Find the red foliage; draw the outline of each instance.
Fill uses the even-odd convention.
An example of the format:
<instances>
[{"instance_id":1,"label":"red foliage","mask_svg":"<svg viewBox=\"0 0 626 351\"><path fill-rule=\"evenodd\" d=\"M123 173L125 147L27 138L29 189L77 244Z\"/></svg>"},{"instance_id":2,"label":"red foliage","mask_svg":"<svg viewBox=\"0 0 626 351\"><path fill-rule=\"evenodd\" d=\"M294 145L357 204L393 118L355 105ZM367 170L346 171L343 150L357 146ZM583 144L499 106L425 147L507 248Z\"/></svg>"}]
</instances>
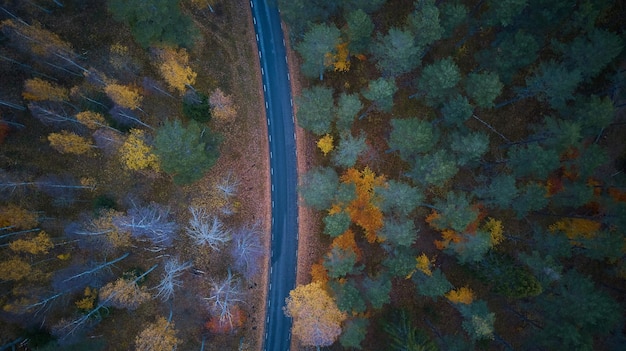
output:
<instances>
[{"instance_id":1,"label":"red foliage","mask_svg":"<svg viewBox=\"0 0 626 351\"><path fill-rule=\"evenodd\" d=\"M472 234L476 233L477 228L484 218L486 218L487 214L483 205L479 203L477 204L472 205L473 210L474 210L479 213L478 214L476 219L465 228L465 232L468 234Z\"/></svg>"},{"instance_id":2,"label":"red foliage","mask_svg":"<svg viewBox=\"0 0 626 351\"><path fill-rule=\"evenodd\" d=\"M246 319L246 316L243 310L240 309L239 306L235 306L231 311L232 316L231 320L225 319L221 320L218 316L214 316L209 319L204 325L205 329L212 333L219 334L224 334L229 333L242 326Z\"/></svg>"}]
</instances>

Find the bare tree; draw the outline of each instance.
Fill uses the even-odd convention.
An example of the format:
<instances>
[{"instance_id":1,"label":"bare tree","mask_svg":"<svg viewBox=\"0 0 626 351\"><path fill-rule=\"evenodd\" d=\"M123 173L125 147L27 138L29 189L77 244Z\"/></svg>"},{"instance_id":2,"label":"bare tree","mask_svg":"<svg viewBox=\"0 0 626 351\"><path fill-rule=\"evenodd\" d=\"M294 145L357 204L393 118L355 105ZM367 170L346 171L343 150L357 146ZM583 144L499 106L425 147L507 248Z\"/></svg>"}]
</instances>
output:
<instances>
[{"instance_id":1,"label":"bare tree","mask_svg":"<svg viewBox=\"0 0 626 351\"><path fill-rule=\"evenodd\" d=\"M224 177L217 185L216 183L216 188L224 198L228 199L237 195L237 192L239 184L239 180L234 177L230 172L226 177Z\"/></svg>"},{"instance_id":2,"label":"bare tree","mask_svg":"<svg viewBox=\"0 0 626 351\"><path fill-rule=\"evenodd\" d=\"M228 275L223 281L211 281L211 296L203 299L208 300L214 313L218 315L221 322L228 322L232 327L233 315L233 308L239 303L244 303L243 294L241 291L239 279L233 276L229 268Z\"/></svg>"},{"instance_id":3,"label":"bare tree","mask_svg":"<svg viewBox=\"0 0 626 351\"><path fill-rule=\"evenodd\" d=\"M193 217L189 221L189 225L186 229L187 234L194 240L197 245L207 245L213 249L219 251L221 246L231 240L231 233L224 226L218 217L208 215L204 209L197 208L192 206L189 209Z\"/></svg>"},{"instance_id":4,"label":"bare tree","mask_svg":"<svg viewBox=\"0 0 626 351\"><path fill-rule=\"evenodd\" d=\"M153 289L157 289L157 293L155 297L161 298L161 300L166 301L170 299L174 294L174 289L182 286L182 281L180 280L180 276L184 271L192 266L191 262L180 262L175 258L170 258L165 264L163 274L160 283Z\"/></svg>"},{"instance_id":5,"label":"bare tree","mask_svg":"<svg viewBox=\"0 0 626 351\"><path fill-rule=\"evenodd\" d=\"M133 208L129 209L126 216L120 216L114 219L114 223L118 230L129 231L133 237L140 238L144 238L151 242L156 246L152 250L159 251L164 247L168 247L172 245L178 226L175 222L169 220L169 208L151 202L149 206L139 207L133 204Z\"/></svg>"},{"instance_id":6,"label":"bare tree","mask_svg":"<svg viewBox=\"0 0 626 351\"><path fill-rule=\"evenodd\" d=\"M259 261L263 255L263 248L261 244L260 237L261 233L257 224L245 226L238 229L233 235L233 245L230 253L234 262L234 268L249 280L258 273L260 268Z\"/></svg>"}]
</instances>

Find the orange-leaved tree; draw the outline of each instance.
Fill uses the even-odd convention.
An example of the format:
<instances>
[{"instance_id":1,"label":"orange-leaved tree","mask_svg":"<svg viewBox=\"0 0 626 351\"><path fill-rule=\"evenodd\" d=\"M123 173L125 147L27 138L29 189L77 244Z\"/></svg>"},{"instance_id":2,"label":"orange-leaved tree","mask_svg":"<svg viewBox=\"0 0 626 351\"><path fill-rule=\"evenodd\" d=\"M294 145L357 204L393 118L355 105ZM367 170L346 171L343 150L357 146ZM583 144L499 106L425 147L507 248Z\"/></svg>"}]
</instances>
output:
<instances>
[{"instance_id":1,"label":"orange-leaved tree","mask_svg":"<svg viewBox=\"0 0 626 351\"><path fill-rule=\"evenodd\" d=\"M353 168L348 169L341 178L342 182L348 184L354 184L356 188L356 198L348 204L346 209L352 221L364 229L366 240L371 243L376 241L381 242L384 240L377 236L377 231L383 227L383 216L382 212L378 206L379 199L375 194L374 188L384 186L385 182L385 177L376 175L369 167L365 167L361 172Z\"/></svg>"},{"instance_id":2,"label":"orange-leaved tree","mask_svg":"<svg viewBox=\"0 0 626 351\"><path fill-rule=\"evenodd\" d=\"M446 298L452 303L457 304L471 304L474 299L474 293L470 288L466 287L462 287L458 289L452 290L445 294Z\"/></svg>"},{"instance_id":3,"label":"orange-leaved tree","mask_svg":"<svg viewBox=\"0 0 626 351\"><path fill-rule=\"evenodd\" d=\"M232 316L230 320L221 318L219 315L213 315L205 324L205 328L212 333L220 334L224 334L229 333L238 328L241 327L246 320L246 315L244 311L236 304L231 310Z\"/></svg>"},{"instance_id":4,"label":"orange-leaved tree","mask_svg":"<svg viewBox=\"0 0 626 351\"><path fill-rule=\"evenodd\" d=\"M349 250L355 252L357 261L361 259L362 253L356 243L355 236L354 232L349 229L347 231L333 239L331 247L337 247L345 250Z\"/></svg>"},{"instance_id":5,"label":"orange-leaved tree","mask_svg":"<svg viewBox=\"0 0 626 351\"><path fill-rule=\"evenodd\" d=\"M329 346L333 344L341 333L341 324L347 317L345 313L339 310L336 304L327 291L323 289L320 282L315 282L305 285L300 285L291 291L284 308L285 314L293 319L292 333L300 340L303 346L313 346L318 347Z\"/></svg>"},{"instance_id":6,"label":"orange-leaved tree","mask_svg":"<svg viewBox=\"0 0 626 351\"><path fill-rule=\"evenodd\" d=\"M172 89L177 91L181 94L185 93L187 86L194 84L197 75L188 64L189 60L188 54L185 49L165 48L157 50L158 62L159 60L158 68L161 75L170 87Z\"/></svg>"}]
</instances>

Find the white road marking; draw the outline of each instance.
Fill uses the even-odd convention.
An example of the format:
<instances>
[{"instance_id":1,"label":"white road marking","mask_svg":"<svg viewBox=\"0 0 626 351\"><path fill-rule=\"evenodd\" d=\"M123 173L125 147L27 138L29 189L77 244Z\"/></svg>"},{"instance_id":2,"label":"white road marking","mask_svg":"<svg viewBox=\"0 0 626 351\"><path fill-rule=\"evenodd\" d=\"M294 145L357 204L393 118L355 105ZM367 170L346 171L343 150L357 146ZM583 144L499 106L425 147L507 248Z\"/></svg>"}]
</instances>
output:
<instances>
[{"instance_id":1,"label":"white road marking","mask_svg":"<svg viewBox=\"0 0 626 351\"><path fill-rule=\"evenodd\" d=\"M263 84L263 89L265 93L266 91L266 86L267 85Z\"/></svg>"},{"instance_id":2,"label":"white road marking","mask_svg":"<svg viewBox=\"0 0 626 351\"><path fill-rule=\"evenodd\" d=\"M257 43L259 41L259 37L257 33L256 35L256 37Z\"/></svg>"},{"instance_id":3,"label":"white road marking","mask_svg":"<svg viewBox=\"0 0 626 351\"><path fill-rule=\"evenodd\" d=\"M265 68L261 67L262 75L264 75L264 69ZM260 54L260 51L259 52Z\"/></svg>"},{"instance_id":4,"label":"white road marking","mask_svg":"<svg viewBox=\"0 0 626 351\"><path fill-rule=\"evenodd\" d=\"M254 5L252 1L250 1L251 8L254 8Z\"/></svg>"}]
</instances>

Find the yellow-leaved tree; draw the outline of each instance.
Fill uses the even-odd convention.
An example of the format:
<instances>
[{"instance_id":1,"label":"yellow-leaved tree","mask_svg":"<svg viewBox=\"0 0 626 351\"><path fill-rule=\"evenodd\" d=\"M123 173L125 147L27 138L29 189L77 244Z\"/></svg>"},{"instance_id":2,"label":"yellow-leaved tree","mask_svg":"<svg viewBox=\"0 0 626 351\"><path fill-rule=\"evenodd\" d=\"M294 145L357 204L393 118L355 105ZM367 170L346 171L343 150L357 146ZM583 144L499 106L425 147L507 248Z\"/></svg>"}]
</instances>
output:
<instances>
[{"instance_id":1,"label":"yellow-leaved tree","mask_svg":"<svg viewBox=\"0 0 626 351\"><path fill-rule=\"evenodd\" d=\"M105 86L104 90L107 95L115 104L125 108L132 109L139 109L143 98L140 94L138 90L132 87L111 82Z\"/></svg>"},{"instance_id":2,"label":"yellow-leaved tree","mask_svg":"<svg viewBox=\"0 0 626 351\"><path fill-rule=\"evenodd\" d=\"M159 160L156 154L153 153L152 147L147 144L144 131L137 129L131 129L128 137L119 149L119 154L122 162L129 170L142 170L150 168L156 171L160 169L159 164Z\"/></svg>"},{"instance_id":3,"label":"yellow-leaved tree","mask_svg":"<svg viewBox=\"0 0 626 351\"><path fill-rule=\"evenodd\" d=\"M98 295L97 289L86 286L84 292L83 297L76 301L75 302L75 306L79 309L85 312L93 309L94 307L95 301Z\"/></svg>"},{"instance_id":4,"label":"yellow-leaved tree","mask_svg":"<svg viewBox=\"0 0 626 351\"><path fill-rule=\"evenodd\" d=\"M18 258L12 258L7 260L0 262L0 280L14 280L12 281L20 280L28 276L32 271L31 265L28 263Z\"/></svg>"},{"instance_id":5,"label":"yellow-leaved tree","mask_svg":"<svg viewBox=\"0 0 626 351\"><path fill-rule=\"evenodd\" d=\"M135 281L123 278L120 278L105 285L100 289L99 300L102 302L106 301L105 306L110 306L122 309L135 310L144 302L150 299L152 296L147 290L145 286L138 286Z\"/></svg>"},{"instance_id":6,"label":"yellow-leaved tree","mask_svg":"<svg viewBox=\"0 0 626 351\"><path fill-rule=\"evenodd\" d=\"M285 314L293 319L292 333L300 340L303 346L313 346L318 347L329 346L333 344L341 333L341 323L348 317L345 313L339 310L335 302L322 286L320 282L315 282L305 285L300 285L290 292L289 296L286 300L286 305L284 308Z\"/></svg>"},{"instance_id":7,"label":"yellow-leaved tree","mask_svg":"<svg viewBox=\"0 0 626 351\"><path fill-rule=\"evenodd\" d=\"M9 245L9 247L12 251L20 253L21 252L32 254L34 255L39 254L47 254L54 246L53 242L47 233L43 231L40 231L39 234L29 239L19 239L12 241Z\"/></svg>"},{"instance_id":8,"label":"yellow-leaved tree","mask_svg":"<svg viewBox=\"0 0 626 351\"><path fill-rule=\"evenodd\" d=\"M334 150L334 143L333 145L334 139L330 134L325 134L324 136L317 141L317 147L321 150L325 157L330 151Z\"/></svg>"},{"instance_id":9,"label":"yellow-leaved tree","mask_svg":"<svg viewBox=\"0 0 626 351\"><path fill-rule=\"evenodd\" d=\"M37 78L25 80L24 86L23 97L28 100L39 101L43 100L56 101L66 101L69 97L68 89L65 88L45 80Z\"/></svg>"},{"instance_id":10,"label":"yellow-leaved tree","mask_svg":"<svg viewBox=\"0 0 626 351\"><path fill-rule=\"evenodd\" d=\"M136 337L135 342L136 346L135 351L170 351L175 349L181 342L181 340L177 338L174 322L169 322L163 317L158 317L156 322L148 324Z\"/></svg>"},{"instance_id":11,"label":"yellow-leaved tree","mask_svg":"<svg viewBox=\"0 0 626 351\"><path fill-rule=\"evenodd\" d=\"M33 213L14 204L9 204L9 205L0 207L0 228L6 229L23 230L34 228L38 225L38 220L36 214Z\"/></svg>"},{"instance_id":12,"label":"yellow-leaved tree","mask_svg":"<svg viewBox=\"0 0 626 351\"><path fill-rule=\"evenodd\" d=\"M97 129L101 127L106 127L106 121L103 115L99 113L91 111L83 111L76 114L75 117L77 121L84 125L88 128L93 130Z\"/></svg>"},{"instance_id":13,"label":"yellow-leaved tree","mask_svg":"<svg viewBox=\"0 0 626 351\"><path fill-rule=\"evenodd\" d=\"M445 294L446 298L451 302L455 304L471 304L474 299L474 294L472 290L467 287L462 287L458 289L452 290Z\"/></svg>"},{"instance_id":14,"label":"yellow-leaved tree","mask_svg":"<svg viewBox=\"0 0 626 351\"><path fill-rule=\"evenodd\" d=\"M161 75L171 89L178 91L182 95L186 90L187 86L194 84L196 79L197 73L193 71L189 65L189 58L186 49L163 48L158 50L157 55L160 62L158 68Z\"/></svg>"},{"instance_id":15,"label":"yellow-leaved tree","mask_svg":"<svg viewBox=\"0 0 626 351\"><path fill-rule=\"evenodd\" d=\"M50 143L51 147L61 153L67 153L80 155L86 153L94 147L87 139L76 134L72 132L66 131L65 130L58 133L50 133L48 136L48 140Z\"/></svg>"}]
</instances>

